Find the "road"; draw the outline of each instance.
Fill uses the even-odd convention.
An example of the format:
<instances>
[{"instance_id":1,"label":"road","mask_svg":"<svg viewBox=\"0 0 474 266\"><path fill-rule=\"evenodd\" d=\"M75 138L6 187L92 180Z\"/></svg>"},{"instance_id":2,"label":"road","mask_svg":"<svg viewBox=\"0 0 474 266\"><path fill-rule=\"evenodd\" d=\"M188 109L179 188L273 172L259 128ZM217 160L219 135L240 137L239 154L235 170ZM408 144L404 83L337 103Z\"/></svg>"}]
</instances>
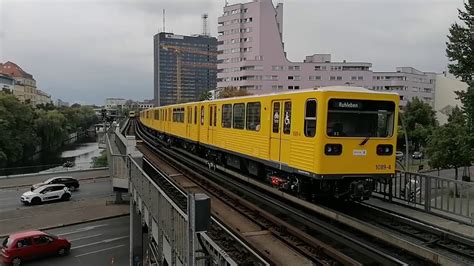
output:
<instances>
[{"instance_id":1,"label":"road","mask_svg":"<svg viewBox=\"0 0 474 266\"><path fill-rule=\"evenodd\" d=\"M105 196L113 194L111 182L111 178L99 178L101 179L88 180L80 181L80 186L79 190L72 192L71 201L78 201L98 197ZM17 188L0 189L0 217L2 217L1 213L4 212L19 209L19 210L29 208L37 208L41 206L24 206L20 201L20 197L22 194L30 189L30 187L20 187ZM54 204L54 202L49 203L44 204Z\"/></svg>"},{"instance_id":2,"label":"road","mask_svg":"<svg viewBox=\"0 0 474 266\"><path fill-rule=\"evenodd\" d=\"M70 241L72 245L70 253L66 256L62 257L55 256L29 262L25 262L24 266L59 266L66 265L70 266L97 265L107 265L122 266L129 265L129 216L109 219L93 222L86 223L49 230L47 232L64 237Z\"/></svg>"}]
</instances>

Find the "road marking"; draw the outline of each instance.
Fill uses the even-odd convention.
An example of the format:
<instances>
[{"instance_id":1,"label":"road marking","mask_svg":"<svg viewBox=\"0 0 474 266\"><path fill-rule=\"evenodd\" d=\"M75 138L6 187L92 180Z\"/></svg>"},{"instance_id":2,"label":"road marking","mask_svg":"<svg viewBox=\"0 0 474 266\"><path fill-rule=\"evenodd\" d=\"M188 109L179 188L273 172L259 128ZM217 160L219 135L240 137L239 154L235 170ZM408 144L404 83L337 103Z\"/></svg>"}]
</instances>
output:
<instances>
[{"instance_id":1,"label":"road marking","mask_svg":"<svg viewBox=\"0 0 474 266\"><path fill-rule=\"evenodd\" d=\"M86 236L73 239L69 240L70 242L75 241L81 240L84 239L91 238L103 235L101 234L96 234L94 235Z\"/></svg>"},{"instance_id":2,"label":"road marking","mask_svg":"<svg viewBox=\"0 0 474 266\"><path fill-rule=\"evenodd\" d=\"M77 249L94 245L107 243L115 241L122 239L129 238L128 234L127 236L123 236L109 239L105 239L105 240L95 242L81 245L77 246L71 248L71 250Z\"/></svg>"},{"instance_id":3,"label":"road marking","mask_svg":"<svg viewBox=\"0 0 474 266\"><path fill-rule=\"evenodd\" d=\"M57 234L60 236L68 235L76 233L84 232L85 231L93 230L93 229L105 226L108 226L108 224L99 224L101 225L86 226L88 227L79 228L73 231Z\"/></svg>"},{"instance_id":4,"label":"road marking","mask_svg":"<svg viewBox=\"0 0 474 266\"><path fill-rule=\"evenodd\" d=\"M103 249L90 252L78 255L74 256L76 257L79 257L88 255L100 252L109 250L122 247L126 245L121 244L123 245L114 246L114 247L105 248Z\"/></svg>"}]
</instances>

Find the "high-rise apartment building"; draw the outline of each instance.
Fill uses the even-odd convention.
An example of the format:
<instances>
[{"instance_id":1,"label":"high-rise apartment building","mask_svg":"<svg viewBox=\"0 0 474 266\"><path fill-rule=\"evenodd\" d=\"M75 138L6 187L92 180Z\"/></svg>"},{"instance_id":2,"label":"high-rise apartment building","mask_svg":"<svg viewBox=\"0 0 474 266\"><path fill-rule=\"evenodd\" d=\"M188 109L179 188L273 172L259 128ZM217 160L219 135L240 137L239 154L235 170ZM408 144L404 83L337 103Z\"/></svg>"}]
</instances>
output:
<instances>
[{"instance_id":1,"label":"high-rise apartment building","mask_svg":"<svg viewBox=\"0 0 474 266\"><path fill-rule=\"evenodd\" d=\"M154 96L155 106L160 106L198 100L201 93L216 88L217 62L217 39L212 37L200 35L190 36L177 35L170 33L161 32L154 36Z\"/></svg>"},{"instance_id":2,"label":"high-rise apartment building","mask_svg":"<svg viewBox=\"0 0 474 266\"><path fill-rule=\"evenodd\" d=\"M309 56L302 62L292 62L287 59L282 38L283 34L283 4L279 3L275 8L271 0L255 0L251 2L224 6L224 15L218 18L218 60L217 89L219 90L229 86L247 89L250 93L257 94L282 91L315 88L324 86L341 85L357 86L380 90L396 90L401 96L401 106L405 105L407 101L416 96L425 101L434 104L434 90L435 74L422 72L410 67L397 68L397 72L372 72L372 63L362 62L331 62L331 54L316 54Z\"/></svg>"}]
</instances>

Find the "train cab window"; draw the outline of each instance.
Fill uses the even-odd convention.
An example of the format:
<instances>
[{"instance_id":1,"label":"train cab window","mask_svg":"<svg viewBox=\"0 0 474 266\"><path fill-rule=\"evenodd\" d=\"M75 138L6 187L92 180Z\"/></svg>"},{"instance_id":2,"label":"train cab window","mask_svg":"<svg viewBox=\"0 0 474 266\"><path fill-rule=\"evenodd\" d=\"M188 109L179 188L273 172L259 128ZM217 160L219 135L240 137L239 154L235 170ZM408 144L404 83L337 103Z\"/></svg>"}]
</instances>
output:
<instances>
[{"instance_id":1,"label":"train cab window","mask_svg":"<svg viewBox=\"0 0 474 266\"><path fill-rule=\"evenodd\" d=\"M284 101L284 107L283 126L283 133L286 134L290 134L291 128L291 107L292 103L290 101L286 101L285 103Z\"/></svg>"},{"instance_id":2,"label":"train cab window","mask_svg":"<svg viewBox=\"0 0 474 266\"><path fill-rule=\"evenodd\" d=\"M232 105L230 104L224 104L222 107L222 123L221 123L223 128L231 128L232 124Z\"/></svg>"},{"instance_id":3,"label":"train cab window","mask_svg":"<svg viewBox=\"0 0 474 266\"><path fill-rule=\"evenodd\" d=\"M391 137L394 131L394 126L395 106L394 102L387 101L369 100L341 99L330 99L328 105L327 130L327 136L346 137L384 137L382 138Z\"/></svg>"},{"instance_id":4,"label":"train cab window","mask_svg":"<svg viewBox=\"0 0 474 266\"><path fill-rule=\"evenodd\" d=\"M204 115L205 117L204 110L204 106L201 106L201 125L204 125Z\"/></svg>"},{"instance_id":5,"label":"train cab window","mask_svg":"<svg viewBox=\"0 0 474 266\"><path fill-rule=\"evenodd\" d=\"M315 99L311 99L306 101L305 111L304 126L304 132L306 137L314 137L316 133L316 127L317 103Z\"/></svg>"},{"instance_id":6,"label":"train cab window","mask_svg":"<svg viewBox=\"0 0 474 266\"><path fill-rule=\"evenodd\" d=\"M245 113L245 105L244 103L240 103L238 104L234 104L233 107L233 128L238 129L244 129Z\"/></svg>"},{"instance_id":7,"label":"train cab window","mask_svg":"<svg viewBox=\"0 0 474 266\"><path fill-rule=\"evenodd\" d=\"M195 106L194 109L194 124L197 124L197 106Z\"/></svg>"},{"instance_id":8,"label":"train cab window","mask_svg":"<svg viewBox=\"0 0 474 266\"><path fill-rule=\"evenodd\" d=\"M260 124L261 106L260 102L253 102L247 104L246 117L246 126L247 130L258 131L260 130Z\"/></svg>"},{"instance_id":9,"label":"train cab window","mask_svg":"<svg viewBox=\"0 0 474 266\"><path fill-rule=\"evenodd\" d=\"M273 105L273 118L272 127L273 133L279 133L279 129L280 117L280 102L274 102Z\"/></svg>"}]
</instances>

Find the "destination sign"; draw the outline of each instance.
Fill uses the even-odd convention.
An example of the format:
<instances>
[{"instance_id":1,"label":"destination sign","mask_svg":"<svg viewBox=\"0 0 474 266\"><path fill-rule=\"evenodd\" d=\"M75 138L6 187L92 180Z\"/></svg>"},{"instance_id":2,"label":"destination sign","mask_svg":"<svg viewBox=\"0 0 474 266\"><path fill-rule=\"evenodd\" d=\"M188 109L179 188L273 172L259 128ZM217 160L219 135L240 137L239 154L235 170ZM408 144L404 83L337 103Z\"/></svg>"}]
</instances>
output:
<instances>
[{"instance_id":1,"label":"destination sign","mask_svg":"<svg viewBox=\"0 0 474 266\"><path fill-rule=\"evenodd\" d=\"M362 109L362 102L358 101L342 100L334 100L332 101L332 105L334 108L341 109Z\"/></svg>"}]
</instances>

